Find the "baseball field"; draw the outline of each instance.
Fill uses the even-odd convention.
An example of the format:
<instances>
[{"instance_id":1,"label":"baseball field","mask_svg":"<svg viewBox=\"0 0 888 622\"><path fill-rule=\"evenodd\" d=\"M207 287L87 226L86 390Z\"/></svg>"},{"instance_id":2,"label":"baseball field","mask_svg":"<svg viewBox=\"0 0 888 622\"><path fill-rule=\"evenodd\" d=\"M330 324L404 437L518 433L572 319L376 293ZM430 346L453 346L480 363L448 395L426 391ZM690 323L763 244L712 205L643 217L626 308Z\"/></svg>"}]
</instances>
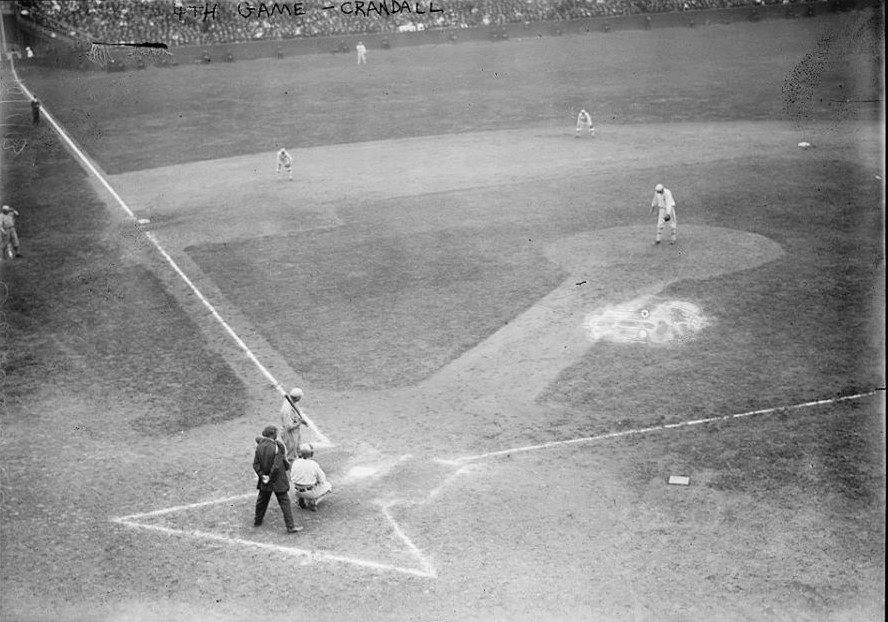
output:
<instances>
[{"instance_id":1,"label":"baseball field","mask_svg":"<svg viewBox=\"0 0 888 622\"><path fill-rule=\"evenodd\" d=\"M366 67L341 54L109 73L17 66L22 86L4 66L5 122L27 121L27 92L39 98L48 113L37 127L24 126L22 148L2 152L3 201L18 209L23 258L2 262L4 341L0 500L0 615L7 620L237 620L307 616L319 620L600 620L884 620L885 472L883 48L880 15L859 11L811 18L370 51ZM280 387L302 386L317 458L336 489L316 513L294 510L304 532L288 536L274 502L262 528L252 527L254 437L279 418ZM677 203L678 243L653 245L657 224L649 209L656 183L670 187ZM274 152L284 146L294 156L294 181L275 174ZM575 137L576 112L583 106L593 114L597 135Z\"/></svg>"}]
</instances>

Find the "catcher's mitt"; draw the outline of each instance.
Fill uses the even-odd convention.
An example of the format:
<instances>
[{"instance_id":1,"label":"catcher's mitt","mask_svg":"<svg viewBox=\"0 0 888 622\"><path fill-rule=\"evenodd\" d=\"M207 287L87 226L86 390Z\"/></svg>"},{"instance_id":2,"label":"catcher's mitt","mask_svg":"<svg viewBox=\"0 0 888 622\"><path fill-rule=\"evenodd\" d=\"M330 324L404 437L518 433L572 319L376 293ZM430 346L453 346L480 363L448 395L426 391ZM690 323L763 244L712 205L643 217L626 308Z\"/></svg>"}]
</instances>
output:
<instances>
[{"instance_id":1,"label":"catcher's mitt","mask_svg":"<svg viewBox=\"0 0 888 622\"><path fill-rule=\"evenodd\" d=\"M664 222L668 222L671 220L671 216L668 214L667 213L664 217Z\"/></svg>"}]
</instances>

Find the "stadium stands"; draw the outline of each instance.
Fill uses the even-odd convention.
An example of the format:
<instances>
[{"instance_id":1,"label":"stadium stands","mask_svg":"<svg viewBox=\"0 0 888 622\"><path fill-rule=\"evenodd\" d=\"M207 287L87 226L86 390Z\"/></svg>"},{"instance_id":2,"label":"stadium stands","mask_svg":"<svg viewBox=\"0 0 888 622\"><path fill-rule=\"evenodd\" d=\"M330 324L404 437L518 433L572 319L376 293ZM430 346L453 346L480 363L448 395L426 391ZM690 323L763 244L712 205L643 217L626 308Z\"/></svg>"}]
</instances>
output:
<instances>
[{"instance_id":1,"label":"stadium stands","mask_svg":"<svg viewBox=\"0 0 888 622\"><path fill-rule=\"evenodd\" d=\"M75 38L112 42L162 41L170 45L198 45L370 33L400 32L436 29L457 29L520 23L568 20L594 17L653 13L770 4L788 4L791 0L440 0L438 6L442 12L420 14L404 12L386 18L356 17L337 10L321 10L317 0L305 0L305 14L298 17L278 16L271 18L252 16L246 19L238 11L238 3L231 0L198 3L186 0L19 0L19 15L53 31ZM205 18L203 6L215 6L214 14ZM258 6L259 2L242 2L243 6Z\"/></svg>"}]
</instances>

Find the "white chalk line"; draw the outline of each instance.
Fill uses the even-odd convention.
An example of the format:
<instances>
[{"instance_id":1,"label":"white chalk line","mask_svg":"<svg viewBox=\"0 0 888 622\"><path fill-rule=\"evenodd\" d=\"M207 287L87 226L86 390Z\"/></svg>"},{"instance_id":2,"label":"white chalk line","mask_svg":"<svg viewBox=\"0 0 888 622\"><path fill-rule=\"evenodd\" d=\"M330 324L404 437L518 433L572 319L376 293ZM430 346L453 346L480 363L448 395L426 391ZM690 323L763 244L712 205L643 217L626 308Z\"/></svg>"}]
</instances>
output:
<instances>
[{"instance_id":1,"label":"white chalk line","mask_svg":"<svg viewBox=\"0 0 888 622\"><path fill-rule=\"evenodd\" d=\"M448 476L441 484L429 492L427 500L432 500L438 496L443 490L447 486L458 477L469 471L471 467L469 464L461 467Z\"/></svg>"},{"instance_id":2,"label":"white chalk line","mask_svg":"<svg viewBox=\"0 0 888 622\"><path fill-rule=\"evenodd\" d=\"M151 232L145 232L146 236L174 270L185 282L209 311L236 343L282 396L286 395L286 390L259 360L249 348L185 274L172 258L163 248ZM68 147L111 195L131 220L136 220L136 216L124 201L102 175L45 108L41 107L41 111ZM334 446L329 438L321 432L315 424L304 417L309 427L316 435L318 439L318 446L325 447ZM34 99L33 95L21 81L12 62L10 62L13 75L23 91L29 98Z\"/></svg>"},{"instance_id":3,"label":"white chalk line","mask_svg":"<svg viewBox=\"0 0 888 622\"><path fill-rule=\"evenodd\" d=\"M237 501L252 497L256 493L246 493L222 498L180 505L154 510L127 515L113 519L119 521L130 521L183 511L206 506L220 504L232 501ZM412 454L404 454L399 457L384 471L379 471L361 480L362 484L371 479L377 478L386 473L396 466L412 457ZM337 486L348 485L353 481L347 478L341 482L337 482Z\"/></svg>"},{"instance_id":4,"label":"white chalk line","mask_svg":"<svg viewBox=\"0 0 888 622\"><path fill-rule=\"evenodd\" d=\"M885 391L884 387L870 391L851 395L812 401L790 405L773 407L740 413L699 419L642 428L618 431L604 434L524 446L450 459L434 459L438 463L450 465L457 465L491 458L552 448L575 444L587 443L678 428L731 420L772 413L847 401L869 397Z\"/></svg>"},{"instance_id":5,"label":"white chalk line","mask_svg":"<svg viewBox=\"0 0 888 622\"><path fill-rule=\"evenodd\" d=\"M255 493L247 493L224 498L187 504L139 513L129 515L112 519L114 521L132 521L144 518L153 517L175 512L184 511L200 507L225 503L231 501L237 501L255 496Z\"/></svg>"},{"instance_id":6,"label":"white chalk line","mask_svg":"<svg viewBox=\"0 0 888 622\"><path fill-rule=\"evenodd\" d=\"M344 563L366 568L382 571L390 571L427 578L435 576L426 570L399 566L358 558L334 554L326 552L266 543L197 530L185 530L135 522L121 518L116 518L111 521L135 529L153 530L166 535L213 541L269 550L279 553L303 557L314 560Z\"/></svg>"},{"instance_id":7,"label":"white chalk line","mask_svg":"<svg viewBox=\"0 0 888 622\"><path fill-rule=\"evenodd\" d=\"M283 387L271 373L258 359L247 345L221 316L213 306L167 252L163 248L152 232L145 232L146 237L210 312L217 321L265 377L278 391L283 396L287 395L287 391ZM317 447L332 447L332 443L304 413L302 417L310 429L314 432L318 439Z\"/></svg>"},{"instance_id":8,"label":"white chalk line","mask_svg":"<svg viewBox=\"0 0 888 622\"><path fill-rule=\"evenodd\" d=\"M111 522L134 528L149 529L168 535L177 535L197 539L207 539L274 550L293 555L300 555L314 559L346 563L381 570L387 570L429 578L436 578L435 571L428 559L404 532L398 523L388 511L388 507L399 502L379 503L381 510L391 525L396 535L420 563L421 569L409 568L320 551L275 545L203 531L181 529L136 522L140 520L189 510L197 508L253 498L256 493L245 494L175 506L112 518ZM390 471L394 466L412 457L412 454L403 454L386 471ZM465 466L456 473L466 470ZM380 474L373 474L371 478Z\"/></svg>"},{"instance_id":9,"label":"white chalk line","mask_svg":"<svg viewBox=\"0 0 888 622\"><path fill-rule=\"evenodd\" d=\"M406 502L400 501L391 501L391 502L380 504L381 510L389 522L395 533L416 558L420 560L423 566L424 576L431 578L436 578L437 574L431 562L425 555L404 532L389 511L390 507Z\"/></svg>"}]
</instances>

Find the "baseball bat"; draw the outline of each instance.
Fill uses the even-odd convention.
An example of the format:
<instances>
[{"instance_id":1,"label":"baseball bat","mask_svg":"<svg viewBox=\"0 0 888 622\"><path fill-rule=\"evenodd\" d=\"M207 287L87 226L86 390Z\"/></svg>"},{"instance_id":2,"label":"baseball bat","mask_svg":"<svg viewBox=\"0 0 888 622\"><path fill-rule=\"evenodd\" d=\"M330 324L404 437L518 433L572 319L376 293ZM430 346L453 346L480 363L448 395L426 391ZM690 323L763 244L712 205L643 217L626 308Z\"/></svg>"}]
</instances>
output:
<instances>
[{"instance_id":1,"label":"baseball bat","mask_svg":"<svg viewBox=\"0 0 888 622\"><path fill-rule=\"evenodd\" d=\"M284 397L295 413L297 415L299 424L306 424L306 423L299 410L294 399L289 394L285 394Z\"/></svg>"}]
</instances>

